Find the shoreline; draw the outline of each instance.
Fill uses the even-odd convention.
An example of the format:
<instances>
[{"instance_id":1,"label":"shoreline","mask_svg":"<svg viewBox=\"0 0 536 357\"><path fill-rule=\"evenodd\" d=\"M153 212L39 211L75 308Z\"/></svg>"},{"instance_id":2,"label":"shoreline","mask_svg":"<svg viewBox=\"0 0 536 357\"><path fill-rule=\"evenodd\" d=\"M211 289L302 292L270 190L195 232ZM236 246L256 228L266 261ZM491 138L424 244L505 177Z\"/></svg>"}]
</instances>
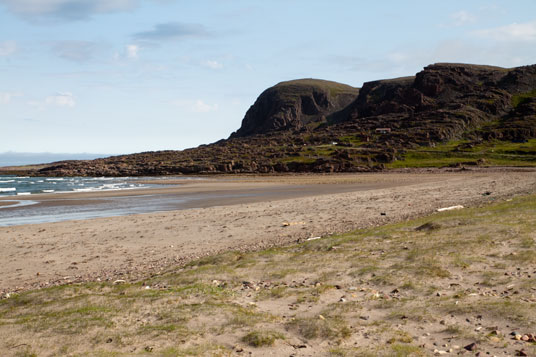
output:
<instances>
[{"instance_id":1,"label":"shoreline","mask_svg":"<svg viewBox=\"0 0 536 357\"><path fill-rule=\"evenodd\" d=\"M286 244L300 240L395 222L431 213L438 208L461 204L468 206L506 198L514 195L534 192L536 172L521 172L478 173L472 172L431 175L407 174L384 175L380 174L355 175L354 180L363 184L367 182L377 185L361 191L358 184L315 183L315 192L301 192L301 197L290 197L283 192L279 197L261 196L251 203L243 197L212 203L204 208L188 208L181 210L85 220L4 227L0 227L0 255L4 263L0 268L0 285L3 293L84 281L112 281L118 279L133 281L177 267L197 258L230 250L248 251ZM222 190L222 186L244 187L244 182L225 183L205 182L189 186L188 190ZM250 182L261 191L284 185L280 183ZM289 177L288 191L296 190L295 181L306 182L302 177ZM338 176L330 181L346 182L350 176ZM326 177L307 178L324 183Z\"/></svg>"},{"instance_id":2,"label":"shoreline","mask_svg":"<svg viewBox=\"0 0 536 357\"><path fill-rule=\"evenodd\" d=\"M312 175L277 177L236 177L229 179L218 178L203 181L193 180L185 183L181 180L165 179L166 185L159 185L160 180L156 179L147 183L160 186L123 190L111 190L82 192L48 193L19 196L15 199L0 198L0 228L5 227L32 224L50 223L64 221L124 216L137 214L231 205L304 197L308 196L330 194L386 188L413 184L411 175L398 175L395 181L390 176L366 175L357 175L332 175L328 176ZM420 183L437 180L437 174L420 178ZM4 202L11 202L5 206L1 206Z\"/></svg>"}]
</instances>

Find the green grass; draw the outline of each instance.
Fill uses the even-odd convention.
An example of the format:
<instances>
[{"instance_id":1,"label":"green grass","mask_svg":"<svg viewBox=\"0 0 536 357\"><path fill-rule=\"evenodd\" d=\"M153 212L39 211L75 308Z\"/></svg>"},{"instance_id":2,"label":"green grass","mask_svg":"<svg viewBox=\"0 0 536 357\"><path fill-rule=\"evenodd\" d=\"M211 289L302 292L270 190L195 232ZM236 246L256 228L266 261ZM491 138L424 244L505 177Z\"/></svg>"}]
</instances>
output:
<instances>
[{"instance_id":1,"label":"green grass","mask_svg":"<svg viewBox=\"0 0 536 357\"><path fill-rule=\"evenodd\" d=\"M285 339L284 335L280 333L272 331L252 331L242 337L242 341L250 346L255 347L259 347L272 346L276 340L281 339Z\"/></svg>"},{"instance_id":2,"label":"green grass","mask_svg":"<svg viewBox=\"0 0 536 357\"><path fill-rule=\"evenodd\" d=\"M519 94L512 96L512 106L515 108L527 101L528 99L536 97L536 89L533 90L529 92Z\"/></svg>"},{"instance_id":3,"label":"green grass","mask_svg":"<svg viewBox=\"0 0 536 357\"><path fill-rule=\"evenodd\" d=\"M505 141L492 141L481 144L477 144L470 147L467 141L454 141L432 147L421 147L417 149L407 151L404 156L403 160L395 161L386 165L390 168L417 167L442 167L457 164L470 164L474 165L481 164L487 166L536 166L536 139L531 139L526 143L517 143Z\"/></svg>"}]
</instances>

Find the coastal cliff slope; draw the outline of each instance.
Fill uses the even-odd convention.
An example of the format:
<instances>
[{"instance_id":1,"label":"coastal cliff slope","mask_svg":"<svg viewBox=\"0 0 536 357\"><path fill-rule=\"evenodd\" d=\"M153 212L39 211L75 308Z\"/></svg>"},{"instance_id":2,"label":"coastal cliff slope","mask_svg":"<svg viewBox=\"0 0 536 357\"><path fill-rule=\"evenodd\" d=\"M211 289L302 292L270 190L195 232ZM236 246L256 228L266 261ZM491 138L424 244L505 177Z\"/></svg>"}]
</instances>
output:
<instances>
[{"instance_id":1,"label":"coastal cliff slope","mask_svg":"<svg viewBox=\"0 0 536 357\"><path fill-rule=\"evenodd\" d=\"M359 89L340 83L322 80L310 79L297 80L282 82L264 91L246 113L241 126L237 131L231 134L231 138L250 136L256 134L264 134L269 132L285 130L299 130L313 124L325 123L327 117L343 109L357 97Z\"/></svg>"},{"instance_id":2,"label":"coastal cliff slope","mask_svg":"<svg viewBox=\"0 0 536 357\"><path fill-rule=\"evenodd\" d=\"M28 169L21 168L5 170L18 170L31 175L64 176L120 176L239 173L304 172L349 172L377 170L392 167L463 165L502 165L531 166L536 160L536 65L508 68L480 65L449 63L436 63L428 66L414 76L368 82L360 89L334 82L310 79L282 82L264 91L247 112L239 129L228 139L186 150L150 152L118 156L95 160L58 162Z\"/></svg>"}]
</instances>

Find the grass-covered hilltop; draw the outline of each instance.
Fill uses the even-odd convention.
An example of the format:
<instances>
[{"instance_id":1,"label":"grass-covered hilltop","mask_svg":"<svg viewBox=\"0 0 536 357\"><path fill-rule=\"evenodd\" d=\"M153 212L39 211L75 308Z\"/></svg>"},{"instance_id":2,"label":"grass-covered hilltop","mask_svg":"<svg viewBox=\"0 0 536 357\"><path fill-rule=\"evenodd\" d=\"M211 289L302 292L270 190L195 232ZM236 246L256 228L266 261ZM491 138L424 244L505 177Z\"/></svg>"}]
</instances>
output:
<instances>
[{"instance_id":1,"label":"grass-covered hilltop","mask_svg":"<svg viewBox=\"0 0 536 357\"><path fill-rule=\"evenodd\" d=\"M10 170L36 175L60 176L79 175L107 175L111 176L224 173L315 172L348 172L376 170L385 168L459 165L510 166L534 166L536 161L536 65L510 68L463 64L440 63L428 66L414 76L395 79L367 82L360 89L333 82L311 79L283 82L264 91L247 112L240 128L227 139L215 143L181 151L148 152L87 161L68 161Z\"/></svg>"}]
</instances>

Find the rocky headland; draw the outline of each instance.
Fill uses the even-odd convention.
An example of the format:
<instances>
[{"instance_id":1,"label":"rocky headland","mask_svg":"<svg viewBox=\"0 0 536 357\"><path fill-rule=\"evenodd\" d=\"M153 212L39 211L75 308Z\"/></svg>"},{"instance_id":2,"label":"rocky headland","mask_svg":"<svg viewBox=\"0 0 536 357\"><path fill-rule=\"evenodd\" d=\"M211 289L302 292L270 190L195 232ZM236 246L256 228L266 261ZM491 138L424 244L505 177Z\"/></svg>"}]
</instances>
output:
<instances>
[{"instance_id":1,"label":"rocky headland","mask_svg":"<svg viewBox=\"0 0 536 357\"><path fill-rule=\"evenodd\" d=\"M308 172L355 172L380 170L407 159L415 150L424 151L447 145L442 154L446 159L461 153L476 159L461 163L473 165L507 164L514 155L518 163L531 162L536 154L535 148L522 145L536 137L536 65L511 68L464 64L438 63L426 67L414 76L368 82L360 89L334 82L312 79L297 80L279 83L263 92L247 112L239 129L227 139L188 150L148 152L91 160L59 162L26 168L8 168L1 171L46 176L125 176L237 173ZM504 148L504 156L497 158L494 148L497 144ZM486 145L487 151L475 156L475 149ZM446 160L444 162L459 165L461 160Z\"/></svg>"}]
</instances>

